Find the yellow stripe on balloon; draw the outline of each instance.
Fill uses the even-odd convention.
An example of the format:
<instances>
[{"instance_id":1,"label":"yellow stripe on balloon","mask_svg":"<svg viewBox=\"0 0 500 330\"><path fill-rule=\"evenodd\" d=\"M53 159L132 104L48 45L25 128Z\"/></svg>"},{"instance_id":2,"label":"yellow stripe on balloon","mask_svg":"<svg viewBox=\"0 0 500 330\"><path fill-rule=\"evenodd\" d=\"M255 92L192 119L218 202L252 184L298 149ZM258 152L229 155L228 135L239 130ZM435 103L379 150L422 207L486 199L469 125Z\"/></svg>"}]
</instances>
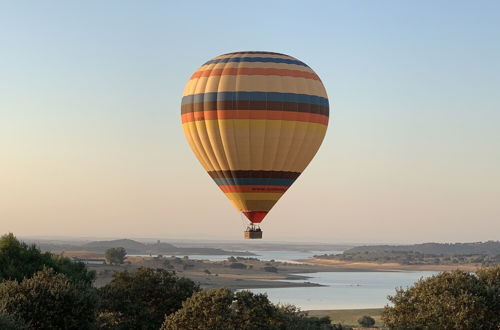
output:
<instances>
[{"instance_id":1,"label":"yellow stripe on balloon","mask_svg":"<svg viewBox=\"0 0 500 330\"><path fill-rule=\"evenodd\" d=\"M321 81L310 79L296 77L276 76L254 75L225 75L219 76L204 77L192 79L188 82L184 90L183 96L194 94L218 92L252 91L265 90L268 92L291 93L300 93L306 89L308 95L320 96L326 98L327 94Z\"/></svg>"},{"instance_id":2,"label":"yellow stripe on balloon","mask_svg":"<svg viewBox=\"0 0 500 330\"><path fill-rule=\"evenodd\" d=\"M275 120L238 120L210 120L184 123L183 127L186 133L186 137L195 152L196 156L207 171L222 170L279 170L297 172L302 172L314 155L314 150L320 146L328 126L315 123L283 121ZM210 142L209 148L200 139L196 139L200 135ZM291 149L291 145L302 145L302 148ZM258 143L265 140L269 141L266 143ZM250 138L254 141L251 147ZM213 150L219 150L218 154Z\"/></svg>"}]
</instances>

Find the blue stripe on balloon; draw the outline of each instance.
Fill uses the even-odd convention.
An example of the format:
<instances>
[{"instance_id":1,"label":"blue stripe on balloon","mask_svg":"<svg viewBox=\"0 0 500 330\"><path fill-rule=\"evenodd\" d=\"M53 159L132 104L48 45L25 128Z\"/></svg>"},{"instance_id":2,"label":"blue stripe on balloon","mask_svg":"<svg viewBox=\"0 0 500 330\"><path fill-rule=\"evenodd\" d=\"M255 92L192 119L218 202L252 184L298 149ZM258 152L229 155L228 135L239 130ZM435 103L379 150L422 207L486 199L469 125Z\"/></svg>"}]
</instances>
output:
<instances>
[{"instance_id":1,"label":"blue stripe on balloon","mask_svg":"<svg viewBox=\"0 0 500 330\"><path fill-rule=\"evenodd\" d=\"M328 107L328 99L319 96L304 94L289 93L269 92L245 92L240 91L236 92L215 92L203 93L187 95L182 98L182 105L205 102L228 101L265 101L288 102L304 103L309 104L324 106Z\"/></svg>"},{"instance_id":2,"label":"blue stripe on balloon","mask_svg":"<svg viewBox=\"0 0 500 330\"><path fill-rule=\"evenodd\" d=\"M215 178L214 181L219 185L266 185L287 186L291 186L295 179L279 178Z\"/></svg>"},{"instance_id":3,"label":"blue stripe on balloon","mask_svg":"<svg viewBox=\"0 0 500 330\"><path fill-rule=\"evenodd\" d=\"M218 59L207 61L204 65L219 63L242 62L254 62L275 63L280 63L293 64L308 67L306 64L298 60L280 58L260 57L238 57L234 58L226 58Z\"/></svg>"}]
</instances>

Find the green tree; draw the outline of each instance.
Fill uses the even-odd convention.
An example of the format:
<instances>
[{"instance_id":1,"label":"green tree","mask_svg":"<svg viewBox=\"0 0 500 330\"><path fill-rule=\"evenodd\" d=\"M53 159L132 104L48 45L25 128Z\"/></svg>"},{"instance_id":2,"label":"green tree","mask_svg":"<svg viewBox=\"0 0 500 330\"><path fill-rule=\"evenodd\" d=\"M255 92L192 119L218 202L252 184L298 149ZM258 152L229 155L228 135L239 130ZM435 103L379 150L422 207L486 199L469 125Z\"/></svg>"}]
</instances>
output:
<instances>
[{"instance_id":1,"label":"green tree","mask_svg":"<svg viewBox=\"0 0 500 330\"><path fill-rule=\"evenodd\" d=\"M359 319L358 320L358 324L362 326L363 327L370 328L374 326L375 324L375 320L370 316L365 315Z\"/></svg>"},{"instance_id":2,"label":"green tree","mask_svg":"<svg viewBox=\"0 0 500 330\"><path fill-rule=\"evenodd\" d=\"M191 279L177 277L174 273L162 269L140 268L135 273L124 272L115 273L111 282L98 290L101 302L99 321L103 329L152 329L156 330L160 327L166 316L176 311L180 308L183 301L200 289Z\"/></svg>"},{"instance_id":3,"label":"green tree","mask_svg":"<svg viewBox=\"0 0 500 330\"><path fill-rule=\"evenodd\" d=\"M407 289L397 289L395 295L388 298L394 306L387 305L384 309L382 317L385 325L393 329L496 329L500 326L499 295L498 274L499 268L481 269L477 274L460 271L446 272L424 279L419 280L415 285Z\"/></svg>"},{"instance_id":4,"label":"green tree","mask_svg":"<svg viewBox=\"0 0 500 330\"><path fill-rule=\"evenodd\" d=\"M12 317L12 316L4 314L0 314L0 329L5 330L28 330L28 329L25 323Z\"/></svg>"},{"instance_id":5,"label":"green tree","mask_svg":"<svg viewBox=\"0 0 500 330\"><path fill-rule=\"evenodd\" d=\"M16 239L12 233L0 237L0 281L11 280L15 280L20 281L31 276L45 267L54 269L55 273L62 273L66 275L73 281L82 281L90 285L95 278L95 273L86 269L85 265L81 262L75 262L68 258L54 255L47 252L43 253L34 245L29 245Z\"/></svg>"},{"instance_id":6,"label":"green tree","mask_svg":"<svg viewBox=\"0 0 500 330\"><path fill-rule=\"evenodd\" d=\"M105 251L105 258L108 263L113 264L123 264L127 253L124 247L117 247L115 248L110 248Z\"/></svg>"},{"instance_id":7,"label":"green tree","mask_svg":"<svg viewBox=\"0 0 500 330\"><path fill-rule=\"evenodd\" d=\"M254 294L248 291L243 291L235 293L227 289L213 289L198 292L184 302L181 309L167 317L160 330L254 330L300 330L336 329L330 323L330 318L311 318L293 306L276 306L269 301L266 295L260 294Z\"/></svg>"},{"instance_id":8,"label":"green tree","mask_svg":"<svg viewBox=\"0 0 500 330\"><path fill-rule=\"evenodd\" d=\"M493 320L498 326L500 329L500 265L489 267L484 267L475 272L479 279L486 288L486 298L488 307L487 318Z\"/></svg>"},{"instance_id":9,"label":"green tree","mask_svg":"<svg viewBox=\"0 0 500 330\"><path fill-rule=\"evenodd\" d=\"M160 330L189 330L193 329L202 330L208 329L215 330L234 330L234 326L232 312L230 307L234 297L232 292L227 289L216 289L212 290L203 290L194 294L183 303L181 309L167 317Z\"/></svg>"},{"instance_id":10,"label":"green tree","mask_svg":"<svg viewBox=\"0 0 500 330\"><path fill-rule=\"evenodd\" d=\"M52 329L56 330L89 329L94 325L97 302L97 295L94 289L82 282L71 282L68 277L63 274L57 274L53 269L46 269L36 273L30 278L25 279L20 282L16 281L6 281L0 284L0 314L5 314L24 322L28 325L28 329Z\"/></svg>"}]
</instances>

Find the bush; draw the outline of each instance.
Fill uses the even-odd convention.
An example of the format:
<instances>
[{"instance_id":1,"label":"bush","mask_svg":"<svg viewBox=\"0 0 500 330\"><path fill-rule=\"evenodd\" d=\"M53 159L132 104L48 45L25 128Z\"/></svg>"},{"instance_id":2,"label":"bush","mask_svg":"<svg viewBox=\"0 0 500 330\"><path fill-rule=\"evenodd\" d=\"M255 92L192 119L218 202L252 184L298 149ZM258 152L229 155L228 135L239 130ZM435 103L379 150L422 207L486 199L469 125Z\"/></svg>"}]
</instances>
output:
<instances>
[{"instance_id":1,"label":"bush","mask_svg":"<svg viewBox=\"0 0 500 330\"><path fill-rule=\"evenodd\" d=\"M500 325L500 266L478 270L476 274L461 271L445 272L419 281L413 286L407 289L397 289L395 295L388 298L394 305L385 307L382 316L385 325L391 328L418 329L497 329Z\"/></svg>"},{"instance_id":2,"label":"bush","mask_svg":"<svg viewBox=\"0 0 500 330\"><path fill-rule=\"evenodd\" d=\"M248 267L245 264L236 262L234 262L230 264L229 267L235 269L245 269Z\"/></svg>"},{"instance_id":3,"label":"bush","mask_svg":"<svg viewBox=\"0 0 500 330\"><path fill-rule=\"evenodd\" d=\"M35 273L45 268L52 268L55 272L64 274L73 281L79 282L82 281L89 285L95 280L95 273L86 269L85 264L73 261L69 258L57 256L47 252L43 253L34 245L29 245L16 239L13 234L8 234L0 237L0 282L7 280L14 280L21 281L25 278L29 278Z\"/></svg>"},{"instance_id":4,"label":"bush","mask_svg":"<svg viewBox=\"0 0 500 330\"><path fill-rule=\"evenodd\" d=\"M5 330L27 330L28 328L25 323L19 320L17 320L13 317L9 315L4 314L0 314L0 329Z\"/></svg>"},{"instance_id":5,"label":"bush","mask_svg":"<svg viewBox=\"0 0 500 330\"><path fill-rule=\"evenodd\" d=\"M20 282L14 281L7 281L0 284L0 314L6 314L29 325L29 329L52 329L56 330L87 329L91 328L94 322L97 303L97 296L94 289L82 282L72 282L63 274L57 274L51 269L45 269L36 273L30 278Z\"/></svg>"},{"instance_id":6,"label":"bush","mask_svg":"<svg viewBox=\"0 0 500 330\"><path fill-rule=\"evenodd\" d=\"M359 319L358 320L358 324L362 326L363 327L370 328L374 326L375 324L375 320L370 316L365 315Z\"/></svg>"},{"instance_id":7,"label":"bush","mask_svg":"<svg viewBox=\"0 0 500 330\"><path fill-rule=\"evenodd\" d=\"M191 279L177 277L174 273L162 269L140 268L135 273L124 272L115 273L111 282L98 290L101 302L99 322L102 329L158 329L164 320L165 315L169 315L179 309L183 301L200 289Z\"/></svg>"},{"instance_id":8,"label":"bush","mask_svg":"<svg viewBox=\"0 0 500 330\"><path fill-rule=\"evenodd\" d=\"M272 266L267 266L263 267L263 270L267 272L274 272L274 273L278 272L278 269L276 267Z\"/></svg>"}]
</instances>

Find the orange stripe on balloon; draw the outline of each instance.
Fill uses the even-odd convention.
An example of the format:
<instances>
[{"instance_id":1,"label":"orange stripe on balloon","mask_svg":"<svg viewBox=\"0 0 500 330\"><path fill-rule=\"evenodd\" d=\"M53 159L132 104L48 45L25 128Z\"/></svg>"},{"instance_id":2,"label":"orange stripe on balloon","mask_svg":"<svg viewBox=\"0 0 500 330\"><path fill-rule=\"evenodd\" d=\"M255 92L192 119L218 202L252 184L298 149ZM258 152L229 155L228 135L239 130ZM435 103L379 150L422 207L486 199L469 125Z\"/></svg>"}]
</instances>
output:
<instances>
[{"instance_id":1,"label":"orange stripe on balloon","mask_svg":"<svg viewBox=\"0 0 500 330\"><path fill-rule=\"evenodd\" d=\"M246 192L258 193L259 192L267 193L271 192L276 193L284 193L289 188L285 186L262 185L222 185L218 187L225 193Z\"/></svg>"},{"instance_id":2,"label":"orange stripe on balloon","mask_svg":"<svg viewBox=\"0 0 500 330\"><path fill-rule=\"evenodd\" d=\"M284 69L268 68L223 68L219 69L205 70L200 70L196 72L192 75L190 79L194 79L204 77L228 75L267 75L280 76L302 78L311 79L320 81L320 79L315 73L297 70Z\"/></svg>"},{"instance_id":3,"label":"orange stripe on balloon","mask_svg":"<svg viewBox=\"0 0 500 330\"><path fill-rule=\"evenodd\" d=\"M182 123L193 122L191 121L213 120L238 119L274 120L297 121L305 122L316 123L327 125L328 123L328 116L320 114L308 113L304 112L282 111L260 110L218 110L214 111L199 111L182 114Z\"/></svg>"}]
</instances>

